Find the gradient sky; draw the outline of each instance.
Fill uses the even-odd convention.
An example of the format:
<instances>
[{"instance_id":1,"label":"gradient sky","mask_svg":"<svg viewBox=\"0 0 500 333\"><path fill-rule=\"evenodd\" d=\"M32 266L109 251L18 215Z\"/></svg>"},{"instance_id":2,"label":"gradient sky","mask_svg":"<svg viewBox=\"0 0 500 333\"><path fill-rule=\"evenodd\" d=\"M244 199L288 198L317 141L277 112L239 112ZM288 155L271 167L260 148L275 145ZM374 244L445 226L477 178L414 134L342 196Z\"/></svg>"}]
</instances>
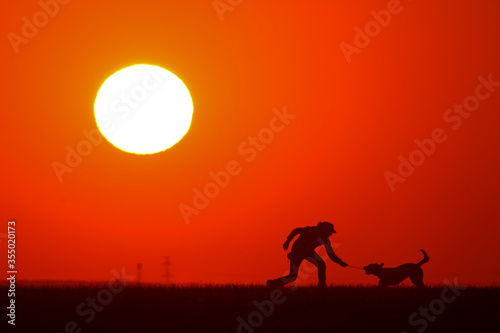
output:
<instances>
[{"instance_id":1,"label":"gradient sky","mask_svg":"<svg viewBox=\"0 0 500 333\"><path fill-rule=\"evenodd\" d=\"M332 237L336 253L351 265L359 266L382 261L388 267L421 260L420 248L424 248L432 259L424 267L426 283L440 283L457 278L460 283L500 284L499 199L500 87L478 87L480 77L500 83L500 3L494 0L462 1L402 0L398 7L393 1L244 1L221 14L216 11L212 0L178 1L70 1L23 43L13 45L11 32L22 37L25 16L31 23L41 8L37 0L5 2L1 22L0 102L1 114L0 236L4 237L9 219L17 221L18 279L110 280L114 268L134 275L137 262L142 262L144 281L161 281L163 256L171 256L172 282L262 282L285 273L289 265L282 244L293 228L331 220L338 233ZM107 77L124 67L145 62L166 68L183 80L193 97L194 113L191 129L181 142L163 153L144 156L124 153L105 140L59 181L52 163L65 163L68 147L74 149L86 138L82 132L97 129L92 108L98 89ZM229 162L239 164L239 173L187 222L180 211L180 204L193 206L194 193L212 181L210 173L225 170ZM421 158L415 140L428 140L437 128L446 139L402 182L389 185L386 172L398 173L399 156ZM377 278L327 261L327 283L375 283ZM286 111L295 116L260 149L250 153L251 138L269 126L276 112ZM387 26L371 31L370 41L356 35L381 9L394 11ZM475 111L459 117L453 110L454 104L473 103L477 88L483 97ZM358 48L346 57L340 45ZM316 282L315 272L302 283ZM5 238L0 238L2 251L6 249Z\"/></svg>"}]
</instances>

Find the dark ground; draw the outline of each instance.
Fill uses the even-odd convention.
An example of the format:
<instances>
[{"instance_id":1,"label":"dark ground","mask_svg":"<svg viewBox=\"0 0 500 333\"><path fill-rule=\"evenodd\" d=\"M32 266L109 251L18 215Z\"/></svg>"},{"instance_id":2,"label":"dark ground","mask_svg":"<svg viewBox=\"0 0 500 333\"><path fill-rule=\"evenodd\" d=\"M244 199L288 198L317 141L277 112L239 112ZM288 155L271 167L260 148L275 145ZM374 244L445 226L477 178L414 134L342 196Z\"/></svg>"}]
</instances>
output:
<instances>
[{"instance_id":1,"label":"dark ground","mask_svg":"<svg viewBox=\"0 0 500 333\"><path fill-rule=\"evenodd\" d=\"M238 332L242 333L279 332L301 332L305 333L324 332L409 332L457 332L500 332L500 288L482 288L468 287L464 290L455 290L456 294L445 286L437 286L421 290L407 287L383 289L375 287L331 287L324 289L313 287L302 287L295 290L286 287L278 291L260 286L199 286L177 287L128 285L120 291L121 285L116 285L113 294L105 283L88 286L54 287L18 287L16 294L16 326L8 331L25 332L177 332ZM427 320L422 313L415 315L413 325L409 321L409 317L421 308L430 308ZM263 305L265 314L258 311L254 301ZM88 301L92 302L92 298L97 298L94 310ZM7 288L1 287L0 292L5 295ZM270 305L271 294L276 304ZM2 313L5 323L7 317Z\"/></svg>"}]
</instances>

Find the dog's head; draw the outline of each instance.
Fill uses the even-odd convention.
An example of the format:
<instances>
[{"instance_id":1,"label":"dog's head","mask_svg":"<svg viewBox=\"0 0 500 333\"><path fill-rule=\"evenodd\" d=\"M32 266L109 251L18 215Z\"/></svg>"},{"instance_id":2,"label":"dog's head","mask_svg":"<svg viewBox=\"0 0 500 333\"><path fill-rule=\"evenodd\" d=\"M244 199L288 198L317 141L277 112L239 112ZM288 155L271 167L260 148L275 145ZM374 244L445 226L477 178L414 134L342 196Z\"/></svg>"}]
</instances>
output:
<instances>
[{"instance_id":1,"label":"dog's head","mask_svg":"<svg viewBox=\"0 0 500 333\"><path fill-rule=\"evenodd\" d=\"M380 264L374 263L376 264L370 264L368 265L363 267L364 270L367 275L370 274L378 276L383 267L384 263Z\"/></svg>"}]
</instances>

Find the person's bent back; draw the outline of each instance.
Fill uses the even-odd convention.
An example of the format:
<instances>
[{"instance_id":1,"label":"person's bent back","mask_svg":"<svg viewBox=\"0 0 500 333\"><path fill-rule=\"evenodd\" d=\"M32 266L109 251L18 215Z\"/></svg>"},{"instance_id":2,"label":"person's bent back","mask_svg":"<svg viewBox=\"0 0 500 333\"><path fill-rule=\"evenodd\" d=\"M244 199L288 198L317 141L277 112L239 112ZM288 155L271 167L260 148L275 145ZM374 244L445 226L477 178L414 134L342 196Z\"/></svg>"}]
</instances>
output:
<instances>
[{"instance_id":1,"label":"person's bent back","mask_svg":"<svg viewBox=\"0 0 500 333\"><path fill-rule=\"evenodd\" d=\"M289 235L283 245L284 250L287 250L291 241L298 235L300 235L294 243L290 252L287 256L290 260L290 274L284 277L267 281L266 285L276 287L281 286L296 280L301 261L306 260L314 264L318 269L318 283L321 287L326 285L326 265L321 257L315 252L315 248L319 246L324 246L330 259L343 267L349 266L344 262L334 253L329 237L336 232L332 223L326 222L319 222L317 226L311 227L295 228Z\"/></svg>"}]
</instances>

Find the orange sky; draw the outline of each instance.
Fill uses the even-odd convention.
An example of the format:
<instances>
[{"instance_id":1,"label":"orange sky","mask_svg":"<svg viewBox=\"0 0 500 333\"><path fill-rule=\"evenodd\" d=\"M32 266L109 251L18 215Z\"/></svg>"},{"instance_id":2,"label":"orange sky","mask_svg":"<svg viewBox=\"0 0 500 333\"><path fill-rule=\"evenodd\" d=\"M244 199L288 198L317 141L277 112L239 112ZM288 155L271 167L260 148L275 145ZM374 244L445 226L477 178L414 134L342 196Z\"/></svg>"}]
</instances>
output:
<instances>
[{"instance_id":1,"label":"orange sky","mask_svg":"<svg viewBox=\"0 0 500 333\"><path fill-rule=\"evenodd\" d=\"M173 282L262 282L286 272L288 263L281 245L292 228L332 221L338 233L332 238L337 254L349 264L360 266L379 261L388 266L420 261L423 247L432 259L424 267L426 282L437 283L457 277L461 283L500 284L499 205L500 87L478 80L500 82L500 3L496 1L388 1L244 1L219 14L210 0L180 1L69 1L44 22L39 2L33 0L5 2L1 17L2 37L0 71L1 134L0 219L4 235L10 218L17 221L19 279L60 279L111 280L111 270L124 268L132 275L138 262L144 264L143 277L147 282L161 280L163 256L171 255ZM191 129L181 142L163 153L143 156L125 153L104 140L59 180L52 163L66 163L67 147L74 149L86 138L81 132L96 129L93 111L94 98L103 81L117 70L138 63L151 63L170 70L183 80L193 97L194 113ZM179 208L181 204L193 206L193 195L212 181L210 173L225 170L229 161L239 167L226 186L186 222ZM436 148L403 182L388 183L386 171L397 174L401 156L422 162L415 140L428 140L438 128ZM328 283L375 283L375 277L327 261ZM281 123L272 119L283 110L296 117ZM23 26L34 17L40 25L35 32ZM268 144L251 147L253 138L260 134ZM471 111L454 112L453 107L465 102ZM355 35L368 24L370 37ZM386 12L392 16L382 27L370 21L387 19ZM280 130L269 137L271 122ZM305 283L317 281L314 272ZM2 251L6 249L5 238L0 238Z\"/></svg>"}]
</instances>

